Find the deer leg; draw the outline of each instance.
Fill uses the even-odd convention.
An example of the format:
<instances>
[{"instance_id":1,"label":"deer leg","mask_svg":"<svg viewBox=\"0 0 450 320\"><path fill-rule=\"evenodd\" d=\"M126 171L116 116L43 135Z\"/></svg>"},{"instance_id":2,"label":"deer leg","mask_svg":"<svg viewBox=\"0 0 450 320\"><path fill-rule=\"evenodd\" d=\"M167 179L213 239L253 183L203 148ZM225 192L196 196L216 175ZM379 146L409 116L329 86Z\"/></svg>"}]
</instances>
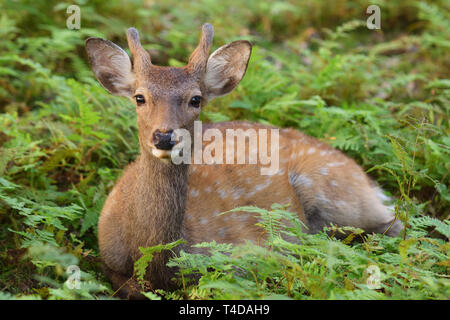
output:
<instances>
[{"instance_id":1,"label":"deer leg","mask_svg":"<svg viewBox=\"0 0 450 320\"><path fill-rule=\"evenodd\" d=\"M118 297L122 299L126 299L141 300L146 298L141 294L144 290L137 280L134 276L125 275L119 272L114 271L105 264L103 264L103 271L105 275L109 278L113 288L114 292L113 296Z\"/></svg>"}]
</instances>

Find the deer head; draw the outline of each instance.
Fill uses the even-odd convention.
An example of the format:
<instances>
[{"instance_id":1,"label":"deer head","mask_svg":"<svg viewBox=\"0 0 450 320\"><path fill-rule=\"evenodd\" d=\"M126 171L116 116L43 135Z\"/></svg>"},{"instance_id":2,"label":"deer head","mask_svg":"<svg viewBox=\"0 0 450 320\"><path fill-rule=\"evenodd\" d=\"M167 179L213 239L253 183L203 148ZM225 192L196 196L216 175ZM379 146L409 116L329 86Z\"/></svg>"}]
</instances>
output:
<instances>
[{"instance_id":1,"label":"deer head","mask_svg":"<svg viewBox=\"0 0 450 320\"><path fill-rule=\"evenodd\" d=\"M103 87L113 95L124 96L133 100L136 106L137 119L141 152L145 152L159 158L166 158L170 156L170 151L176 142L172 140L173 129L187 129L192 133L194 121L198 119L201 111L208 101L215 97L227 94L235 88L244 76L251 53L251 44L247 41L235 41L221 47L209 55L213 37L213 28L209 23L202 26L202 34L199 44L190 56L188 64L182 68L157 66L152 64L150 55L141 45L137 30L133 28L128 29L127 34L128 43L133 59L132 61L125 51L110 41L98 38L89 38L86 42L86 48L90 63L96 77Z\"/></svg>"}]
</instances>

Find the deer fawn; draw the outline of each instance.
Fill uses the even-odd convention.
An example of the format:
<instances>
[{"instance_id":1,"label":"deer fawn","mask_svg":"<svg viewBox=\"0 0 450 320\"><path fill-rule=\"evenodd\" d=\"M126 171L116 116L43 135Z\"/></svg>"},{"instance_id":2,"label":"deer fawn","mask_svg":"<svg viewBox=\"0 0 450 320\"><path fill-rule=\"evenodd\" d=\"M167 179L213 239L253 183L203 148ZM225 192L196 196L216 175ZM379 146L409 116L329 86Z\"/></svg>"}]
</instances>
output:
<instances>
[{"instance_id":1,"label":"deer fawn","mask_svg":"<svg viewBox=\"0 0 450 320\"><path fill-rule=\"evenodd\" d=\"M140 288L133 279L133 262L141 256L138 246L146 247L174 241L182 238L186 240L183 250L193 252L192 244L212 240L237 244L247 240L257 242L262 232L255 224L258 220L249 213L218 214L239 206L253 205L268 209L272 203L286 203L308 227L307 232L314 233L331 224L354 226L369 232L378 232L396 236L404 226L395 217L391 208L382 203L388 199L357 164L338 150L293 129L279 130L279 168L276 174L263 176L259 171L261 164L221 164L201 165L175 164L167 159L174 145L173 130L182 128L192 132L194 121L198 119L201 110L210 99L232 92L245 74L252 47L248 41L236 41L221 47L209 56L213 35L212 25L204 24L200 43L191 55L187 66L179 68L152 65L149 53L141 46L137 30L130 28L127 32L128 44L133 57L132 63L126 52L110 41L91 37L85 42L89 60L96 77L106 90L115 95L128 97L135 102L141 155L128 166L108 197L101 212L98 228L99 246L105 272L115 288L120 288L119 295L127 297L139 297ZM165 265L170 257L166 251L155 255L148 268L146 279L151 289L172 287L173 270ZM214 128L224 133L226 129L271 128L266 126L244 122L228 122L204 125L203 130Z\"/></svg>"}]
</instances>

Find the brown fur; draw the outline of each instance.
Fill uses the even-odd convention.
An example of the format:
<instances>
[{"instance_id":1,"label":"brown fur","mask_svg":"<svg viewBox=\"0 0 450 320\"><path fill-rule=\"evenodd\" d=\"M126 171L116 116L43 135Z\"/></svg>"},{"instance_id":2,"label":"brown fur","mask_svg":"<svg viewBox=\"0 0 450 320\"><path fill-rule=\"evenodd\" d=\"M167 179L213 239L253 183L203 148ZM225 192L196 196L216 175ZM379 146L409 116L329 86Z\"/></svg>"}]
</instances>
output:
<instances>
[{"instance_id":1,"label":"brown fur","mask_svg":"<svg viewBox=\"0 0 450 320\"><path fill-rule=\"evenodd\" d=\"M187 241L186 245L175 249L196 252L190 245L205 241L213 241L238 244L248 240L259 244L263 235L262 230L256 226L256 217L244 212L218 214L236 207L252 205L268 209L275 202L284 204L309 226L308 232L317 232L331 223L359 227L369 232L385 232L395 217L383 203L383 195L357 164L342 153L317 140L292 129L280 129L279 150L280 165L278 172L271 176L260 175L261 164L211 165L177 165L153 156L152 134L156 130L165 131L184 127L192 132L194 120L198 119L201 108L189 107L189 99L195 95L203 96L202 108L209 99L229 92L237 85L245 73L251 48L249 43L241 41L220 48L207 59L212 39L212 27L206 25L198 48L194 52L188 65L183 68L159 67L151 64L150 56L141 47L137 33L134 29L127 32L134 59L132 74L128 73L128 64L118 65L107 61L106 55L122 63L126 58L121 50L105 40L89 39L86 46L93 69L100 82L112 93L131 97L136 94L144 95L147 104L136 107L141 154L137 160L128 166L105 202L99 221L99 245L105 271L115 288L119 288L122 296L137 298L141 289L133 277L133 264L141 255L138 248L171 242L182 238ZM155 255L146 276L150 289L174 287L171 281L174 271L166 266L170 253L165 252ZM203 130L217 127L225 137L225 129L270 128L262 125L243 122L216 123L203 126ZM397 221L387 234L397 235L402 226ZM128 89L131 79L133 91Z\"/></svg>"}]
</instances>

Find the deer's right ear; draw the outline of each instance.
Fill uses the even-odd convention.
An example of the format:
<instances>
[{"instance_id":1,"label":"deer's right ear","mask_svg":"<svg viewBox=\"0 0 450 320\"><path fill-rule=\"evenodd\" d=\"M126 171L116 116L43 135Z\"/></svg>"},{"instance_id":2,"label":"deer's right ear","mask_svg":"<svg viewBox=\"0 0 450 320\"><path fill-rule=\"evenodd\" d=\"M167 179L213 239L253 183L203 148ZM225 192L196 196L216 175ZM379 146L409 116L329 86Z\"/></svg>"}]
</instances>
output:
<instances>
[{"instance_id":1,"label":"deer's right ear","mask_svg":"<svg viewBox=\"0 0 450 320\"><path fill-rule=\"evenodd\" d=\"M112 94L122 96L131 97L133 94L135 79L132 69L131 61L127 53L121 48L110 41L99 38L90 38L86 40L86 49L91 66L92 69L96 77L103 87Z\"/></svg>"},{"instance_id":2,"label":"deer's right ear","mask_svg":"<svg viewBox=\"0 0 450 320\"><path fill-rule=\"evenodd\" d=\"M239 40L221 47L211 54L208 59L206 69L204 81L209 99L227 94L233 90L239 83L245 74L251 53L252 46L249 41Z\"/></svg>"}]
</instances>

